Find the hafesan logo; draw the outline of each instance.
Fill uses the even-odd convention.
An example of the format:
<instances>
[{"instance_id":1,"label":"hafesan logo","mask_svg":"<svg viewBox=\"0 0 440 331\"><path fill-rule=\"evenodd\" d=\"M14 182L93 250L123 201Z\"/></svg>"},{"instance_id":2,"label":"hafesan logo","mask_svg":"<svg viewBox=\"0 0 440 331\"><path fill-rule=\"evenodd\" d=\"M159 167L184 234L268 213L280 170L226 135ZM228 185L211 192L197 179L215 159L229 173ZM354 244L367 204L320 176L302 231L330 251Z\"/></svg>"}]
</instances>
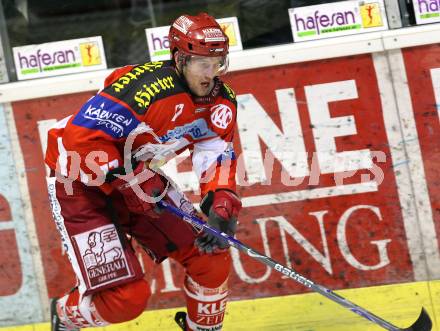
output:
<instances>
[{"instance_id":1,"label":"hafesan logo","mask_svg":"<svg viewBox=\"0 0 440 331\"><path fill-rule=\"evenodd\" d=\"M107 67L104 49L103 50L102 39L100 36L52 42L35 45L27 45L13 48L14 58L18 80L55 76L61 74L68 74L103 69Z\"/></svg>"},{"instance_id":2,"label":"hafesan logo","mask_svg":"<svg viewBox=\"0 0 440 331\"><path fill-rule=\"evenodd\" d=\"M339 36L356 34L364 32L380 31L388 29L388 25L385 16L385 6L383 0L349 0L347 1L341 1L324 4L292 8L289 9L289 16L291 24L293 36L295 41L300 41L321 39L332 36Z\"/></svg>"},{"instance_id":3,"label":"hafesan logo","mask_svg":"<svg viewBox=\"0 0 440 331\"><path fill-rule=\"evenodd\" d=\"M231 108L228 106L223 104L219 104L214 106L211 108L211 122L217 127L221 129L226 129L229 124L232 120L233 114Z\"/></svg>"},{"instance_id":4,"label":"hafesan logo","mask_svg":"<svg viewBox=\"0 0 440 331\"><path fill-rule=\"evenodd\" d=\"M413 6L416 20L417 24L421 24L430 23L440 22L440 0L413 0Z\"/></svg>"}]
</instances>

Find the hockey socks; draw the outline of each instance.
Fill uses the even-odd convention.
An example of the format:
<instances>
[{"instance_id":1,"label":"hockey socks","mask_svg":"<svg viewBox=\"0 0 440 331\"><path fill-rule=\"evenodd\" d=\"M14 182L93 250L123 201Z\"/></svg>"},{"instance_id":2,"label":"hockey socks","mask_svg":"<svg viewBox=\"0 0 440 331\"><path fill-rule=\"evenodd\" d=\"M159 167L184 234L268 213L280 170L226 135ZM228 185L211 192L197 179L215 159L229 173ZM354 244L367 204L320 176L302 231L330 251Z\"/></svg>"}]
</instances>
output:
<instances>
[{"instance_id":1,"label":"hockey socks","mask_svg":"<svg viewBox=\"0 0 440 331\"><path fill-rule=\"evenodd\" d=\"M227 303L228 289L226 280L220 287L214 288L206 288L197 283L188 276L185 277L184 287L187 304L187 309L188 313L186 317L187 330L196 331L217 331L222 329L222 326Z\"/></svg>"}]
</instances>

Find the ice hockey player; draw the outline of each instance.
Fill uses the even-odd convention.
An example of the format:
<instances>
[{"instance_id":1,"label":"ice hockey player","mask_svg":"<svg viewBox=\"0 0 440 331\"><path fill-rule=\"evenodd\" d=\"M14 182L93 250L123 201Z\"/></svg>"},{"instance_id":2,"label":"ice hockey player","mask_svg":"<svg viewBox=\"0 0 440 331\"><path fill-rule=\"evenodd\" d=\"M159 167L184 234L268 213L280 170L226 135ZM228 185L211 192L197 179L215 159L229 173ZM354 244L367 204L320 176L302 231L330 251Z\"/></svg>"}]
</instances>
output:
<instances>
[{"instance_id":1,"label":"ice hockey player","mask_svg":"<svg viewBox=\"0 0 440 331\"><path fill-rule=\"evenodd\" d=\"M234 92L218 78L228 70L228 39L214 19L204 12L196 16L182 15L175 20L170 28L169 37L172 60L125 66L116 70L106 78L103 89L90 99L74 114L62 120L49 130L46 163L52 169L48 181L49 198L55 223L77 279L76 287L65 295L51 301L51 322L53 331L77 329L133 320L145 310L151 291L130 242L133 237L155 262L160 263L167 258L172 258L185 268L183 291L186 299L187 313L181 312L176 315L176 320L183 330L221 330L227 302L228 286L227 282L231 264L227 243L200 232L180 219L157 207L157 199L165 199L188 212L195 212L192 205L171 180L162 174L158 166L187 149L191 150L193 169L200 179L201 207L209 224L231 235L235 233L241 203L236 193L235 174L236 162L232 142L236 118L236 102Z\"/></svg>"}]
</instances>

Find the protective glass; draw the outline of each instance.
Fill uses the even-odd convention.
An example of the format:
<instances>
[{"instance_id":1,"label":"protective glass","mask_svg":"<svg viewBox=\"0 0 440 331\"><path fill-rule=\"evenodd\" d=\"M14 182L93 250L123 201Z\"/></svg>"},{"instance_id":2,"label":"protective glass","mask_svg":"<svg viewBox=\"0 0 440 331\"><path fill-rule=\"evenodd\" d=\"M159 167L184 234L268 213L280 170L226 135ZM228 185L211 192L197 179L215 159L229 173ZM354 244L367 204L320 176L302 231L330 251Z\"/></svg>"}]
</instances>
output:
<instances>
[{"instance_id":1,"label":"protective glass","mask_svg":"<svg viewBox=\"0 0 440 331\"><path fill-rule=\"evenodd\" d=\"M186 64L190 69L194 73L202 75L215 76L220 76L226 74L228 67L228 56L208 57L198 56L192 55L187 58Z\"/></svg>"}]
</instances>

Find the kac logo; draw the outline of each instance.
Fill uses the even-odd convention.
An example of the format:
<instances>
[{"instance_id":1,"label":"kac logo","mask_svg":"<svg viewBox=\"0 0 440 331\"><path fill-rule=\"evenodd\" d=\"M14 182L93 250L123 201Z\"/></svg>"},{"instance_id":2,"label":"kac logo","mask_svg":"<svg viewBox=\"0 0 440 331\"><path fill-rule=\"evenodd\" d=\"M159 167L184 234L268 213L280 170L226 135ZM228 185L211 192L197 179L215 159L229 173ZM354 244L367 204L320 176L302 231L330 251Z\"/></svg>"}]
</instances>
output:
<instances>
[{"instance_id":1,"label":"kac logo","mask_svg":"<svg viewBox=\"0 0 440 331\"><path fill-rule=\"evenodd\" d=\"M211 122L217 127L221 129L226 129L231 121L232 121L233 113L230 107L226 105L222 104L214 105L211 109Z\"/></svg>"}]
</instances>

